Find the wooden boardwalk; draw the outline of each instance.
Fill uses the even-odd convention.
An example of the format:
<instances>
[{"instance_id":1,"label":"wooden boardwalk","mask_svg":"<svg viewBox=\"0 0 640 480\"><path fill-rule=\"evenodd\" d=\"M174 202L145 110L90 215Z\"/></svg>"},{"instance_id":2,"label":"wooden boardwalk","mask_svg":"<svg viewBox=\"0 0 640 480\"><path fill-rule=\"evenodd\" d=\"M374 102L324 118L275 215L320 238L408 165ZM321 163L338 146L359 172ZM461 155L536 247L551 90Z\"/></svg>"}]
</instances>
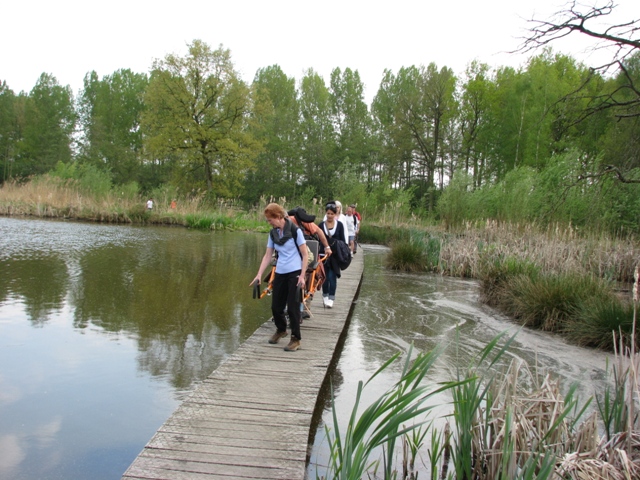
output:
<instances>
[{"instance_id":1,"label":"wooden boardwalk","mask_svg":"<svg viewBox=\"0 0 640 480\"><path fill-rule=\"evenodd\" d=\"M286 352L282 350L288 342L288 336L275 346L266 342L276 329L268 320L228 359L188 396L158 431L123 475L122 479L187 479L191 480L274 479L305 479L311 421L320 390L348 319L361 282L363 267L363 253L361 249L338 281L338 293L333 309L323 309L321 292L317 292L311 306L312 318L303 321L301 348L296 352ZM265 315L269 310L271 298L265 297Z\"/></svg>"}]
</instances>

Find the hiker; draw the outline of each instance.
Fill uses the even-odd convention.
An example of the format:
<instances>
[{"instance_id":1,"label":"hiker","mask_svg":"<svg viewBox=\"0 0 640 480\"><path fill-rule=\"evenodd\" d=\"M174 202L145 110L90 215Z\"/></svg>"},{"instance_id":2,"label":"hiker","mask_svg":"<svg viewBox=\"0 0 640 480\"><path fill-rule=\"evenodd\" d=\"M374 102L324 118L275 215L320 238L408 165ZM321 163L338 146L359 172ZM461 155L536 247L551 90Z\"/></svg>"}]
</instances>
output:
<instances>
[{"instance_id":1,"label":"hiker","mask_svg":"<svg viewBox=\"0 0 640 480\"><path fill-rule=\"evenodd\" d=\"M330 256L332 252L327 239L324 233L314 222L316 217L307 213L306 210L299 206L287 212L290 219L298 226L302 229L306 240L316 239L324 248L325 255ZM301 304L301 317L303 320L312 317L307 309L305 309L303 304Z\"/></svg>"},{"instance_id":2,"label":"hiker","mask_svg":"<svg viewBox=\"0 0 640 480\"><path fill-rule=\"evenodd\" d=\"M362 215L357 211L355 203L349 206L352 208L356 223L356 227L353 252L355 254L357 253L357 249L359 232L361 225Z\"/></svg>"},{"instance_id":3,"label":"hiker","mask_svg":"<svg viewBox=\"0 0 640 480\"><path fill-rule=\"evenodd\" d=\"M146 208L149 212L150 211L153 209L153 198L149 198L147 202L146 203Z\"/></svg>"},{"instance_id":4,"label":"hiker","mask_svg":"<svg viewBox=\"0 0 640 480\"><path fill-rule=\"evenodd\" d=\"M298 226L302 228L306 239L310 239L316 237L320 244L324 247L324 251L326 255L331 255L331 250L324 232L314 223L315 219L315 216L309 214L301 207L299 206L287 212L290 219Z\"/></svg>"},{"instance_id":5,"label":"hiker","mask_svg":"<svg viewBox=\"0 0 640 480\"><path fill-rule=\"evenodd\" d=\"M301 294L304 289L304 275L303 268L308 264L308 253L302 229L295 226L291 220L286 217L286 213L283 207L276 203L270 203L264 210L265 219L273 227L269 234L266 250L257 273L250 285L253 286L260 283L264 271L271 263L273 253L277 251L277 259L272 294L272 314L277 330L268 341L271 344L277 344L281 338L287 336L287 322L284 311L286 306L291 328L291 338L289 343L283 350L288 351L297 351L300 347L301 339L300 326L301 314L300 310Z\"/></svg>"},{"instance_id":6,"label":"hiker","mask_svg":"<svg viewBox=\"0 0 640 480\"><path fill-rule=\"evenodd\" d=\"M171 201L170 208L172 211L175 211L177 207L177 203L176 199L174 199Z\"/></svg>"},{"instance_id":7,"label":"hiker","mask_svg":"<svg viewBox=\"0 0 640 480\"><path fill-rule=\"evenodd\" d=\"M340 201L334 200L330 200L326 203L329 204L333 204L336 206L337 212L336 220L340 221L343 225L345 233L345 235L347 234L347 230L346 217L342 211L342 205ZM327 216L325 215L323 219L323 221L327 221Z\"/></svg>"},{"instance_id":8,"label":"hiker","mask_svg":"<svg viewBox=\"0 0 640 480\"><path fill-rule=\"evenodd\" d=\"M347 229L348 243L350 251L354 254L355 244L355 238L358 224L357 219L354 214L354 209L351 205L347 208L346 219Z\"/></svg>"},{"instance_id":9,"label":"hiker","mask_svg":"<svg viewBox=\"0 0 640 480\"><path fill-rule=\"evenodd\" d=\"M341 274L341 270L338 264L338 261L334 253L327 261L325 265L326 279L322 286L324 305L328 308L332 308L334 303L337 287L337 279ZM335 202L330 202L326 204L326 210L325 221L321 222L320 227L324 232L330 243L332 238L341 240L347 244L346 230L342 222L338 221L338 209Z\"/></svg>"}]
</instances>

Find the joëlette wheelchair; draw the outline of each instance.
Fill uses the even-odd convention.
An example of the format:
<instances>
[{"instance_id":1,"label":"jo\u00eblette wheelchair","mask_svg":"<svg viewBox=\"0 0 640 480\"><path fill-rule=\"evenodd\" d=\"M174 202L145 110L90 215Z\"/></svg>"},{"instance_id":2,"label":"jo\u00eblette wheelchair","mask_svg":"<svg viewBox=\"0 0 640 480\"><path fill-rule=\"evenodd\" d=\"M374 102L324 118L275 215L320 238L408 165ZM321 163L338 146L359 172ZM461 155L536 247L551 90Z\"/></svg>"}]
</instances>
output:
<instances>
[{"instance_id":1,"label":"jo\u00eblette wheelchair","mask_svg":"<svg viewBox=\"0 0 640 480\"><path fill-rule=\"evenodd\" d=\"M324 263L328 257L319 258L319 242L316 240L305 240L310 253L310 258L305 273L305 287L301 294L301 300L304 308L310 315L310 303L313 299L314 293L320 290L326 278ZM268 284L264 290L260 291L260 284L254 284L253 299L262 299L263 297L271 294L273 287L273 280L275 276L275 261L273 261L271 269L263 281Z\"/></svg>"}]
</instances>

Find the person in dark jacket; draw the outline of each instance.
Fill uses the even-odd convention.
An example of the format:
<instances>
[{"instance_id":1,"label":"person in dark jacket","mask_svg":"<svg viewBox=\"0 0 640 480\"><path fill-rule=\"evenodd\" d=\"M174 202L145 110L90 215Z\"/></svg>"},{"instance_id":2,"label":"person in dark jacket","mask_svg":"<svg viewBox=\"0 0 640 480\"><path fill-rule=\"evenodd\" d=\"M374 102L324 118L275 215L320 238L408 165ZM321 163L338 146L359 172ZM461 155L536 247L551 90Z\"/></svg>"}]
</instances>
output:
<instances>
[{"instance_id":1,"label":"person in dark jacket","mask_svg":"<svg viewBox=\"0 0 640 480\"><path fill-rule=\"evenodd\" d=\"M326 218L319 226L325 234L331 246L332 239L338 239L348 244L347 234L344 227L343 223L338 220L337 214L338 210L335 203L331 202L326 204ZM328 308L332 308L334 303L337 287L337 280L341 274L341 270L338 264L338 261L335 255L331 255L325 264L326 279L322 286L324 305ZM321 250L320 254L324 254L323 250Z\"/></svg>"}]
</instances>

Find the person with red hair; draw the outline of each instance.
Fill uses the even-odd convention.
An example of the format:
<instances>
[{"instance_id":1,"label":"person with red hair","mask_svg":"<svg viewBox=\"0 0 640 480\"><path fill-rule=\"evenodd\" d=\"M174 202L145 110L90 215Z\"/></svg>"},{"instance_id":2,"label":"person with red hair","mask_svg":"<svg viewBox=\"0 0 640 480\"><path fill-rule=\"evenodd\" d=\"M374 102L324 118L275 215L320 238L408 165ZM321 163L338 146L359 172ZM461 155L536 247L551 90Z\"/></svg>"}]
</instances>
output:
<instances>
[{"instance_id":1,"label":"person with red hair","mask_svg":"<svg viewBox=\"0 0 640 480\"><path fill-rule=\"evenodd\" d=\"M301 318L300 304L305 282L304 271L308 263L308 251L302 230L293 224L287 216L283 207L276 203L272 203L266 206L264 213L267 222L273 227L270 231L266 249L256 276L249 285L253 286L260 283L263 273L270 264L273 254L277 253L275 276L273 280L272 301L271 307L276 330L269 340L270 344L277 344L280 339L287 336L287 322L285 314L285 307L288 314L291 331L291 338L289 343L283 350L288 351L295 351L300 348L301 342L300 322Z\"/></svg>"}]
</instances>

